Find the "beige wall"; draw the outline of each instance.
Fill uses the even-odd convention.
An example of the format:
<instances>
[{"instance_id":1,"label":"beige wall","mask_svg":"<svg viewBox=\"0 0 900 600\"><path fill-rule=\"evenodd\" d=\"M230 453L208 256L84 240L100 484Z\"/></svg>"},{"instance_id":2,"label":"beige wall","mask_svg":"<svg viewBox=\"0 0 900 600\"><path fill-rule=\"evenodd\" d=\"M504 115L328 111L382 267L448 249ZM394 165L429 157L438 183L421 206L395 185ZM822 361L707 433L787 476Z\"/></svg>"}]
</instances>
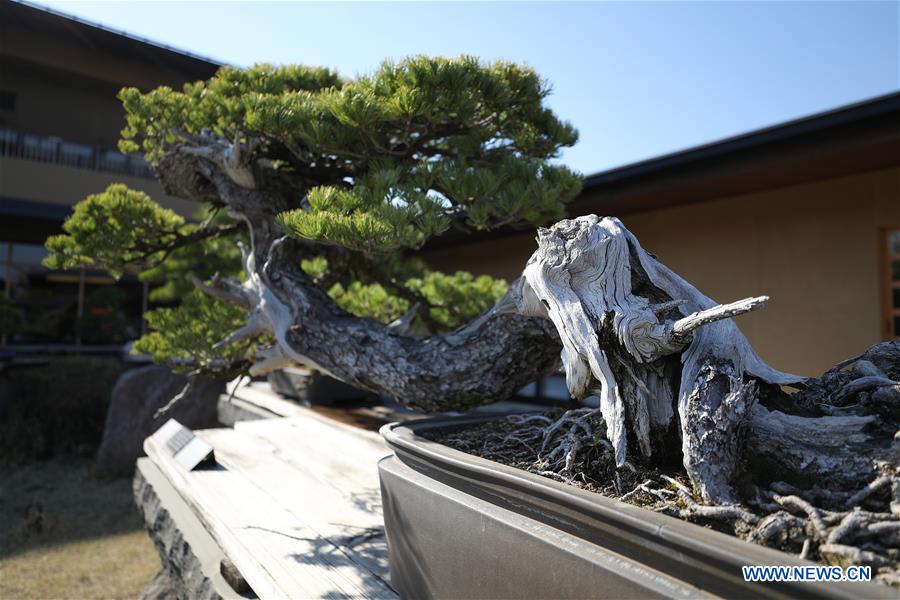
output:
<instances>
[{"instance_id":1,"label":"beige wall","mask_svg":"<svg viewBox=\"0 0 900 600\"><path fill-rule=\"evenodd\" d=\"M881 309L879 250L879 228L900 225L900 169L894 168L663 210L623 216L622 220L648 250L715 300L726 302L753 295L766 294L772 298L768 306L759 312L739 318L738 323L762 357L776 367L805 375L815 375L881 339ZM536 245L531 234L425 253L423 258L440 270L465 269L510 278L516 277Z\"/></svg>"},{"instance_id":2,"label":"beige wall","mask_svg":"<svg viewBox=\"0 0 900 600\"><path fill-rule=\"evenodd\" d=\"M143 191L160 204L189 218L198 208L198 204L178 198L171 197L164 194L162 187L156 180L100 171L95 171L34 161L10 158L0 158L0 192L6 197L22 200L33 200L52 204L73 205L88 195L103 191L109 184L121 182L134 189Z\"/></svg>"}]
</instances>

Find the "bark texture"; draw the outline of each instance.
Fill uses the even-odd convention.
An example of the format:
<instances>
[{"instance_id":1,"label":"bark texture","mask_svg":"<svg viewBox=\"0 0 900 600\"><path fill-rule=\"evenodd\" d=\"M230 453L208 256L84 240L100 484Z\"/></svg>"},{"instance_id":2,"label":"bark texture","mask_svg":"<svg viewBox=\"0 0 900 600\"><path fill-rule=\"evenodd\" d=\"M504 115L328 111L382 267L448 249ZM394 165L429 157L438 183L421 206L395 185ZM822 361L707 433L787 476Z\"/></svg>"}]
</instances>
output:
<instances>
[{"instance_id":1,"label":"bark texture","mask_svg":"<svg viewBox=\"0 0 900 600\"><path fill-rule=\"evenodd\" d=\"M170 151L157 166L168 192L226 206L231 213L245 221L251 233L252 248L242 248L246 282L216 277L210 283L196 282L205 292L248 309L248 323L220 343L226 344L266 334L276 342L258 353L250 373L261 374L296 363L310 366L357 387L393 397L404 404L425 411L464 410L510 396L521 387L558 369L559 345L551 325L545 321L516 313L519 286L514 284L509 293L493 309L466 326L452 333L423 339L404 334L402 323L394 327L346 314L299 268L304 242L281 237L274 217L280 212L301 205L295 189L270 182L264 190L246 186L253 180L236 162L230 143L219 140L200 149L185 144Z\"/></svg>"},{"instance_id":2,"label":"bark texture","mask_svg":"<svg viewBox=\"0 0 900 600\"><path fill-rule=\"evenodd\" d=\"M312 366L350 384L397 398L400 402L427 411L466 409L508 396L523 385L555 370L561 358L570 392L577 398L595 394L601 399L598 411L580 411L546 427L547 453L570 466L581 448L594 442L593 418L602 416L602 433L612 447L617 467L629 467L629 460L652 462L682 461L698 497L709 503L728 504L739 501L741 477L766 478L765 469L773 469L784 482L833 480L838 489L860 489L878 475L895 478L898 398L896 355L889 353L849 362L820 380L807 380L773 369L758 357L731 318L765 305L764 295L720 306L658 261L617 219L588 216L560 222L538 232L538 248L507 295L492 310L451 334L422 339L406 334L402 323L386 326L342 312L299 268L305 242L280 237L274 217L281 211L302 206L302 195L286 181L267 181L244 161L250 153L224 140L202 137L171 150L157 166L169 192L221 205L248 223L253 246L244 250L245 283L221 278L198 284L209 293L248 308L248 323L221 343L267 334L275 343L257 354L252 372L259 374L296 363ZM783 384L804 388L791 396L782 391Z\"/></svg>"}]
</instances>

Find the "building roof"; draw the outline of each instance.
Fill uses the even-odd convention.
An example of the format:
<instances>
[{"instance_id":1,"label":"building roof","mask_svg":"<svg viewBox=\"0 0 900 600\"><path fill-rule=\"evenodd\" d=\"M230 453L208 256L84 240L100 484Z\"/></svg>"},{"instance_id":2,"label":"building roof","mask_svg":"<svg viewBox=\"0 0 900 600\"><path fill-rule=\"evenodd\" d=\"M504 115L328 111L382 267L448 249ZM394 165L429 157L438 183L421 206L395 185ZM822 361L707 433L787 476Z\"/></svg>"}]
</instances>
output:
<instances>
[{"instance_id":1,"label":"building roof","mask_svg":"<svg viewBox=\"0 0 900 600\"><path fill-rule=\"evenodd\" d=\"M209 78L221 66L220 62L167 46L42 7L19 1L0 0L0 34L3 55L89 76L122 85L143 85L147 79L158 85L168 80L177 83ZM152 75L142 76L141 69L152 70Z\"/></svg>"},{"instance_id":2,"label":"building roof","mask_svg":"<svg viewBox=\"0 0 900 600\"><path fill-rule=\"evenodd\" d=\"M582 192L566 209L569 216L595 214L619 216L745 194L900 165L900 92L878 97L711 143L590 175L585 178ZM471 235L452 232L428 242L426 250L518 234L519 230L510 227Z\"/></svg>"},{"instance_id":3,"label":"building roof","mask_svg":"<svg viewBox=\"0 0 900 600\"><path fill-rule=\"evenodd\" d=\"M615 205L619 212L634 212L661 207L667 200L698 201L846 175L900 164L900 92L885 95L692 148L590 175L585 178L582 195L570 205L576 212L586 206L607 203ZM656 191L657 202L638 201L639 188ZM627 198L631 205L621 202Z\"/></svg>"}]
</instances>

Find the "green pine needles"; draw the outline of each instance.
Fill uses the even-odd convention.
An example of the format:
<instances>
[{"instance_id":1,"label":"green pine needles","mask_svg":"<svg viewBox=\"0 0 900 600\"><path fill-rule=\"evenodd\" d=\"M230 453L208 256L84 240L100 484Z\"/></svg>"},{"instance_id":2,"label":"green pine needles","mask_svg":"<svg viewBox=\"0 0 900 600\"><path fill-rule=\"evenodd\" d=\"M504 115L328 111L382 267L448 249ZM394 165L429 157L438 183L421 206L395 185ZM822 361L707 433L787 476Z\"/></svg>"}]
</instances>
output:
<instances>
[{"instance_id":1,"label":"green pine needles","mask_svg":"<svg viewBox=\"0 0 900 600\"><path fill-rule=\"evenodd\" d=\"M503 281L461 273L446 275L429 270L408 255L444 232L541 225L563 217L565 204L581 190L581 176L554 162L561 148L575 144L578 133L544 104L551 88L530 68L502 61L486 64L473 57L437 58L418 56L385 64L370 75L346 81L325 68L259 65L246 69L223 67L210 81L187 84L180 92L164 86L146 93L128 87L119 93L128 117L119 147L126 152L141 152L155 165L174 149L211 134L242 145L251 156L243 156L260 187L291 191L292 206L276 215L282 232L304 241L307 249L303 267L348 312L389 323L417 303L420 307L417 329L426 334L458 327L491 305L507 289ZM195 315L181 322L170 313L157 313L155 342L138 345L161 359L186 356L177 349L185 340L160 341L170 327L184 328L191 318L207 318L214 307L185 295L188 278L210 276L214 271L236 273L241 270L232 238L241 234L242 224L217 222L187 223L143 194L117 185L78 204L63 233L48 240L48 265L57 268L91 266L168 282L155 295L156 300L186 299L182 307Z\"/></svg>"},{"instance_id":2,"label":"green pine needles","mask_svg":"<svg viewBox=\"0 0 900 600\"><path fill-rule=\"evenodd\" d=\"M143 192L132 190L122 184L112 184L105 192L89 196L77 204L73 213L64 223L64 234L50 237L46 243L49 254L43 264L54 269L72 269L80 267L99 267L108 270L116 276L128 271L139 270L150 262L161 258L160 254L189 232L184 219L173 211L161 207Z\"/></svg>"},{"instance_id":3,"label":"green pine needles","mask_svg":"<svg viewBox=\"0 0 900 600\"><path fill-rule=\"evenodd\" d=\"M287 233L306 239L338 244L353 250L377 253L419 247L430 237L445 232L454 217L479 230L514 223L540 224L563 217L562 206L580 191L581 177L564 167L550 163L562 147L574 145L578 133L543 104L550 89L533 70L503 61L485 65L470 56L452 59L420 57L384 64L373 75L346 82L324 69L261 65L245 70L225 66L210 82L190 84L180 93L164 87L144 95L130 87L119 94L129 115L120 148L126 151L143 150L151 161L159 158L166 148L207 130L228 139L249 135L264 140L269 167L288 173L306 184L308 205L279 215L279 221Z\"/></svg>"}]
</instances>

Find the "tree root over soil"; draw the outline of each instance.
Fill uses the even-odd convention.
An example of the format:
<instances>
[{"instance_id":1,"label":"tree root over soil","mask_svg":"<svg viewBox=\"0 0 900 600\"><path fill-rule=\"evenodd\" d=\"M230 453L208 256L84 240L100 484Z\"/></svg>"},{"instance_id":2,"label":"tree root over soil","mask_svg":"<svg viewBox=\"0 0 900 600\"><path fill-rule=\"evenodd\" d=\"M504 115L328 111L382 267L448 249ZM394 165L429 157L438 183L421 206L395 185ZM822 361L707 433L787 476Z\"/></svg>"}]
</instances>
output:
<instances>
[{"instance_id":1,"label":"tree root over soil","mask_svg":"<svg viewBox=\"0 0 900 600\"><path fill-rule=\"evenodd\" d=\"M850 495L818 486L802 489L781 481L763 485L746 484L748 500L739 504L709 505L696 497L683 466L677 458L667 465L650 464L638 459L617 467L613 446L603 435L605 426L599 409L583 408L562 412L558 410L540 414L516 415L451 431L425 434L430 439L461 451L518 468L584 489L736 536L742 539L825 564L872 566L873 580L900 588L900 477L889 475L878 477L867 486Z\"/></svg>"}]
</instances>

